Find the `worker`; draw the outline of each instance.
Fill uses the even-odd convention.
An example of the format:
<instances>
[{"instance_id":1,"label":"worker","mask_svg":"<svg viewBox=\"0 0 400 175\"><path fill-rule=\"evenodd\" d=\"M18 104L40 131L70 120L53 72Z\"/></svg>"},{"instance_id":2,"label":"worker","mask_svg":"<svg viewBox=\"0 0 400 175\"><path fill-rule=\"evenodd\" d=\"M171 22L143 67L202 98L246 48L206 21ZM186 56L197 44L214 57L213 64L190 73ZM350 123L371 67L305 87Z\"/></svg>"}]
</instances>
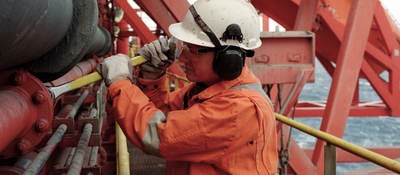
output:
<instances>
[{"instance_id":1,"label":"worker","mask_svg":"<svg viewBox=\"0 0 400 175\"><path fill-rule=\"evenodd\" d=\"M261 175L276 174L278 169L277 142L276 125L272 105L264 92L258 79L245 64L245 58L253 56L254 50L261 46L259 17L255 9L248 0L198 0L191 5L183 21L169 26L169 30L174 38L170 39L163 37L143 46L138 53L148 60L139 67L136 83L132 84L130 60L127 56L119 54L105 59L98 68L108 87L108 98L111 106L108 112L113 114L129 140L139 148L149 154L160 156L166 159L166 166L165 173L169 175L195 175L236 174ZM192 83L179 90L170 93L166 92L166 68L173 63L180 51L181 55L178 60L182 65L187 77Z\"/></svg>"}]
</instances>

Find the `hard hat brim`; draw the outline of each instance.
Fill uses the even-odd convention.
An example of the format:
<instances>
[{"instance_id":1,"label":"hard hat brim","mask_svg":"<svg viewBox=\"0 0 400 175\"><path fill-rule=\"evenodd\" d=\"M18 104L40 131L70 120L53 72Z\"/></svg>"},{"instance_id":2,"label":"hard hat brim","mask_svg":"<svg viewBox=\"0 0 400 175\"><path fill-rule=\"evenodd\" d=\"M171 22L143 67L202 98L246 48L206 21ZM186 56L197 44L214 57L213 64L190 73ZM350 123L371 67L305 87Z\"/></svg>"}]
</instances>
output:
<instances>
[{"instance_id":1,"label":"hard hat brim","mask_svg":"<svg viewBox=\"0 0 400 175\"><path fill-rule=\"evenodd\" d=\"M195 29L191 30L186 28L182 22L180 23L171 24L169 27L169 31L171 34L171 35L184 42L185 42L206 47L215 47L213 43L212 45L211 41L208 42L204 40L206 39L205 38L209 39L205 35L203 39L200 39L198 35L203 35L200 33L196 33L196 32L201 30L199 29L196 31ZM196 26L191 26L194 27L198 27Z\"/></svg>"}]
</instances>

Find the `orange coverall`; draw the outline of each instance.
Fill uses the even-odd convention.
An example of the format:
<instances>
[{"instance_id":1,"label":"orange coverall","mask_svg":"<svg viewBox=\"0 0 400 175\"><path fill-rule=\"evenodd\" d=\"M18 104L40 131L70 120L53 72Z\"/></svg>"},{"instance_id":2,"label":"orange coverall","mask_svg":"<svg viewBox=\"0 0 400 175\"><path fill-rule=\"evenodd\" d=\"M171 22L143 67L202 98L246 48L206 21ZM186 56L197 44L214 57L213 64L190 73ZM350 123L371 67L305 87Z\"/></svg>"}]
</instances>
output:
<instances>
[{"instance_id":1,"label":"orange coverall","mask_svg":"<svg viewBox=\"0 0 400 175\"><path fill-rule=\"evenodd\" d=\"M166 94L165 77L158 80L150 80L138 79L138 83L142 90L128 80L120 80L112 84L108 89L111 106L111 112L116 118L127 137L138 147L148 153L164 157L167 161L166 174L171 175L201 175L228 174L253 175L257 174L264 175L277 173L277 161L278 163L276 125L272 107L260 84L259 80L245 66L241 75L236 79L229 81L222 81L210 86L188 99L187 108L184 110L184 94L193 87L194 83L176 92Z\"/></svg>"}]
</instances>

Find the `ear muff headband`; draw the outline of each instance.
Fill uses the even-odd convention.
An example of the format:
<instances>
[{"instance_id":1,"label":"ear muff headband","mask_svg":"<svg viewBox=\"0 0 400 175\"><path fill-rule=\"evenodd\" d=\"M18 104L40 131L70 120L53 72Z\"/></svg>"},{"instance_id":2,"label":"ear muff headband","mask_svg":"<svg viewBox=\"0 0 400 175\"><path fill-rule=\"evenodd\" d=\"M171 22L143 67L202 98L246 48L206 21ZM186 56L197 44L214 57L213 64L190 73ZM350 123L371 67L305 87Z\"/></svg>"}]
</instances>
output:
<instances>
[{"instance_id":1,"label":"ear muff headband","mask_svg":"<svg viewBox=\"0 0 400 175\"><path fill-rule=\"evenodd\" d=\"M195 9L193 5L192 4L189 8L190 11L194 19L194 20L199 27L200 27L202 31L206 33L206 34L214 45L215 45L216 48L220 48L221 46L221 45L217 37L208 26L201 18L200 16Z\"/></svg>"}]
</instances>

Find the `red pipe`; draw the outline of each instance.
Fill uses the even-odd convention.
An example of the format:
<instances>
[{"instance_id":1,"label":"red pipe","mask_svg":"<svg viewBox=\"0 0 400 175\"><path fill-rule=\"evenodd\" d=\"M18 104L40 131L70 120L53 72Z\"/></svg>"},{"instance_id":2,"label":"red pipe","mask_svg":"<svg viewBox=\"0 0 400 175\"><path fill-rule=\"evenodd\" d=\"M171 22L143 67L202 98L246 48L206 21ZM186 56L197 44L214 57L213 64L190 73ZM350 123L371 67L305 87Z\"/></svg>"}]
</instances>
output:
<instances>
[{"instance_id":1,"label":"red pipe","mask_svg":"<svg viewBox=\"0 0 400 175\"><path fill-rule=\"evenodd\" d=\"M2 75L8 78L8 82L2 82L4 84L0 88L0 156L7 158L27 153L35 148L47 134L52 122L53 116L53 100L50 93L40 80L24 71L17 71L4 74Z\"/></svg>"},{"instance_id":2,"label":"red pipe","mask_svg":"<svg viewBox=\"0 0 400 175\"><path fill-rule=\"evenodd\" d=\"M119 36L117 40L117 53L121 53L124 54L129 55L129 38L124 36ZM121 31L127 31L128 29L128 25L126 21L124 20L123 20L118 23L118 27L119 27Z\"/></svg>"},{"instance_id":3,"label":"red pipe","mask_svg":"<svg viewBox=\"0 0 400 175\"><path fill-rule=\"evenodd\" d=\"M0 151L2 151L16 138L20 137L29 126L32 126L37 117L37 113L33 103L32 103L30 95L25 93L19 88L11 88L6 90L0 91L0 141ZM22 141L17 145L22 149L28 146L29 147L30 142L26 142Z\"/></svg>"},{"instance_id":4,"label":"red pipe","mask_svg":"<svg viewBox=\"0 0 400 175\"><path fill-rule=\"evenodd\" d=\"M52 86L59 86L63 84L67 83L81 77L90 73L94 71L97 65L97 63L96 59L90 59L79 63L73 67L70 71L61 77L48 83L47 85Z\"/></svg>"}]
</instances>

